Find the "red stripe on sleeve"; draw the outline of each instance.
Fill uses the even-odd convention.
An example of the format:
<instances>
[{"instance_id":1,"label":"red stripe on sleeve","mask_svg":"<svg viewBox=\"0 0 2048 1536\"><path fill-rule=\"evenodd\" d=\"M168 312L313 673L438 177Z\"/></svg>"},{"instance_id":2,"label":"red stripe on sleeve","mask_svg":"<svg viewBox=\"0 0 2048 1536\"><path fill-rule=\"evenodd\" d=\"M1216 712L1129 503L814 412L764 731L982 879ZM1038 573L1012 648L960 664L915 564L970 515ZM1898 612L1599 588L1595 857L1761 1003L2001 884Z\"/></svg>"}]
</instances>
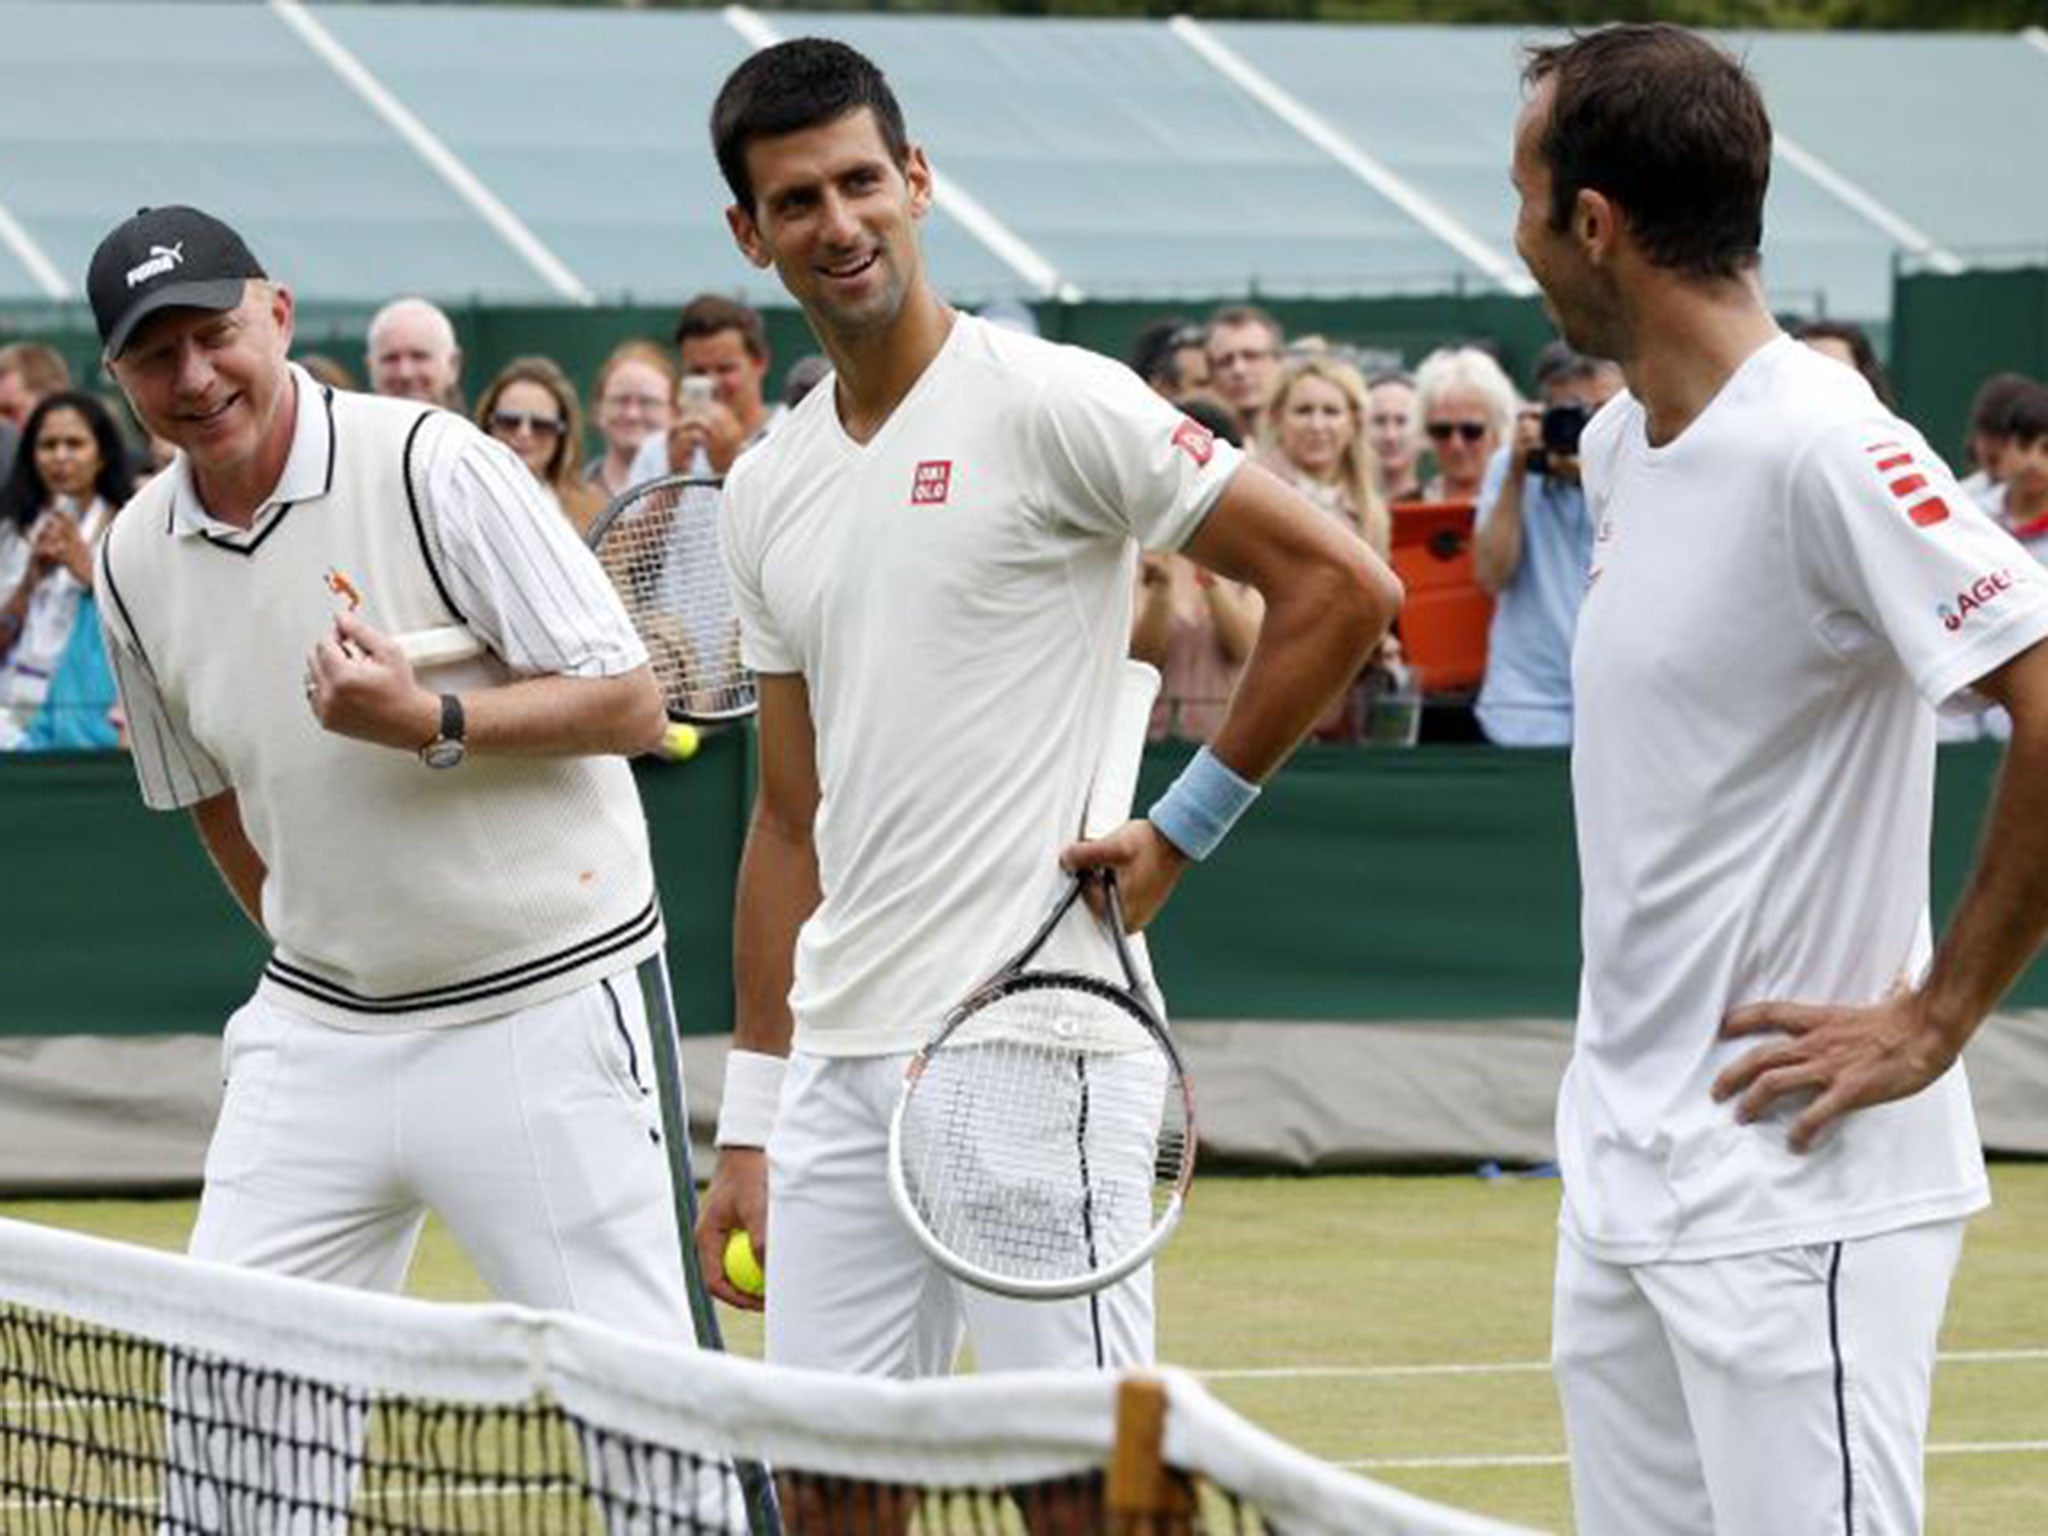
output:
<instances>
[{"instance_id":1,"label":"red stripe on sleeve","mask_svg":"<svg viewBox=\"0 0 2048 1536\"><path fill-rule=\"evenodd\" d=\"M1950 514L1945 502L1938 496L1923 501L1909 509L1908 515L1913 524L1920 527L1929 527L1940 523L1948 518Z\"/></svg>"},{"instance_id":2,"label":"red stripe on sleeve","mask_svg":"<svg viewBox=\"0 0 2048 1536\"><path fill-rule=\"evenodd\" d=\"M1902 498L1925 489L1928 483L1924 475L1914 474L1890 482L1889 488L1894 495Z\"/></svg>"}]
</instances>

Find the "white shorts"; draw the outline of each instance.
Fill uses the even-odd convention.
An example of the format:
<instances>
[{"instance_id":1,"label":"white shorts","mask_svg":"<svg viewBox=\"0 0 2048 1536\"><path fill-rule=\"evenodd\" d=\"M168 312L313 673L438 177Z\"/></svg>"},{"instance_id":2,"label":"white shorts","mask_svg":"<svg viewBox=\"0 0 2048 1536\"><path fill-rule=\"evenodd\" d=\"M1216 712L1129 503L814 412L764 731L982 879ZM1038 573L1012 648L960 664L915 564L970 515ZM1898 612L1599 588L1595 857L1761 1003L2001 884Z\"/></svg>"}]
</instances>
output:
<instances>
[{"instance_id":1,"label":"white shorts","mask_svg":"<svg viewBox=\"0 0 2048 1536\"><path fill-rule=\"evenodd\" d=\"M408 1031L357 1032L330 1027L257 997L230 1018L222 1047L226 1097L209 1150L191 1253L200 1257L387 1293L401 1287L427 1208L438 1211L494 1293L533 1307L569 1310L673 1344L693 1343L641 992L631 971L560 998L481 1023Z\"/></svg>"},{"instance_id":2,"label":"white shorts","mask_svg":"<svg viewBox=\"0 0 2048 1536\"><path fill-rule=\"evenodd\" d=\"M963 1333L971 1340L979 1370L1122 1368L1150 1363L1155 1350L1151 1266L1095 1296L1059 1301L1023 1301L999 1297L956 1282L927 1255L894 1206L886 1183L889 1127L908 1055L832 1057L794 1053L768 1148L769 1206L766 1354L773 1363L903 1379L949 1372Z\"/></svg>"},{"instance_id":3,"label":"white shorts","mask_svg":"<svg viewBox=\"0 0 2048 1536\"><path fill-rule=\"evenodd\" d=\"M1552 1354L1566 1424L1578 1532L1585 1536L1893 1536L1921 1531L1924 1502L1923 1459L1937 1337L1965 1226L1956 1219L1859 1239L1799 1246L1706 1261L1622 1266L1595 1259L1562 1235L1558 1248Z\"/></svg>"}]
</instances>

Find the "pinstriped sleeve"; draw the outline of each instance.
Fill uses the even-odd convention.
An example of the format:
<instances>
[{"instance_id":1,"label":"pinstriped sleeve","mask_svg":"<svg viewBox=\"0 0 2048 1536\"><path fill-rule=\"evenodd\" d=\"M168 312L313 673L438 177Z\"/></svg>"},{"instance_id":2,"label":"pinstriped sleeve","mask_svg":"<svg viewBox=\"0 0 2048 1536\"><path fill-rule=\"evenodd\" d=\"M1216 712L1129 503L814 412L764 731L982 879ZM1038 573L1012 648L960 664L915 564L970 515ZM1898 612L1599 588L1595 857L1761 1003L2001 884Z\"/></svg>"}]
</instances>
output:
<instances>
[{"instance_id":1,"label":"pinstriped sleeve","mask_svg":"<svg viewBox=\"0 0 2048 1536\"><path fill-rule=\"evenodd\" d=\"M96 586L105 650L113 670L133 762L144 803L154 810L172 810L196 804L232 788L226 773L192 736L181 712L160 688L146 652L130 629L111 562L112 537L102 539L96 558Z\"/></svg>"},{"instance_id":2,"label":"pinstriped sleeve","mask_svg":"<svg viewBox=\"0 0 2048 1536\"><path fill-rule=\"evenodd\" d=\"M579 677L619 676L647 663L648 656L603 568L522 463L507 449L459 418L438 413L424 426L418 447L422 489L436 527L446 583L467 624L516 670Z\"/></svg>"}]
</instances>

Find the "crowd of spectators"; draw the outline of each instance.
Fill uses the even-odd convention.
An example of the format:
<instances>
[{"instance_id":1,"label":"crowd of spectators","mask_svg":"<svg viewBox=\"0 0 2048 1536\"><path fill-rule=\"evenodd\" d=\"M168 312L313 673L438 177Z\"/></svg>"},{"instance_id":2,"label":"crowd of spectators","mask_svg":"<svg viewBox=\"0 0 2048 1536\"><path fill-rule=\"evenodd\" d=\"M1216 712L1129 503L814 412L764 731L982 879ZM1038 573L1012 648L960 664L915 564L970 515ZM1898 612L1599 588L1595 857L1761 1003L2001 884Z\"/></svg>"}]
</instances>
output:
<instances>
[{"instance_id":1,"label":"crowd of spectators","mask_svg":"<svg viewBox=\"0 0 2048 1536\"><path fill-rule=\"evenodd\" d=\"M1406 370L1399 359L1297 335L1256 305L1230 305L1204 318L1164 318L1141 330L1129 361L1145 382L1219 437L1241 446L1384 555L1394 551L1402 507L1469 517L1469 582L1491 601L1480 687L1446 695L1392 636L1349 693L1315 729L1324 741L1415 740L1421 695L1441 714L1464 714L1484 739L1505 746L1566 746L1572 737L1570 649L1596 535L1578 479L1577 436L1592 412L1622 385L1617 369L1553 343L1536 361L1525 395L1487 345L1443 346ZM91 552L138 478L166 467L163 444L127 441L109 398L75 389L63 356L46 345L0 345L0 750L114 746L120 726L96 617ZM553 358L525 355L505 364L476 397L473 419L512 452L581 531L614 496L662 473L720 475L830 371L820 355L800 357L773 389L766 326L751 307L709 293L684 304L667 345L643 338L620 343L596 371L586 396ZM1202 741L1217 725L1263 619L1257 593L1172 555L1145 554L1138 563L1131 650L1165 674L1151 734ZM1974 400L1961 464L1964 488L2038 557L2048 558L2048 387L2014 373L1987 379ZM464 412L463 355L455 324L432 301L409 295L378 309L365 334L362 388ZM1892 386L1865 333L1850 323L1812 320L1792 334L1861 373L1887 405ZM1945 739L1999 734L1996 709L1964 696L1943 712ZM348 364L309 352L297 360L322 385L358 388Z\"/></svg>"}]
</instances>

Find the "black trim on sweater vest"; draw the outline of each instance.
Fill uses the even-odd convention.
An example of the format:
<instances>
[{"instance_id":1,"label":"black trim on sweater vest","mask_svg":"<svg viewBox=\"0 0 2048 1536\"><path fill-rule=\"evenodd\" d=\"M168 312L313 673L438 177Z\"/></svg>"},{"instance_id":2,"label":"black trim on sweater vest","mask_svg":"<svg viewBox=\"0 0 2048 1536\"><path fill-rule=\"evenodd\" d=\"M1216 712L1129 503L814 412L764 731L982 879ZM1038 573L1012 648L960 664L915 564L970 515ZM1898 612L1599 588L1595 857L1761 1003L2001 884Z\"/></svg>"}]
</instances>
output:
<instances>
[{"instance_id":1,"label":"black trim on sweater vest","mask_svg":"<svg viewBox=\"0 0 2048 1536\"><path fill-rule=\"evenodd\" d=\"M428 537L421 503L415 484L413 469L413 458L418 434L435 412L429 411L419 415L407 433L403 452L402 475L410 514L424 564L437 594L455 621L467 628L469 620L454 600L436 562L433 543Z\"/></svg>"},{"instance_id":2,"label":"black trim on sweater vest","mask_svg":"<svg viewBox=\"0 0 2048 1536\"><path fill-rule=\"evenodd\" d=\"M372 1015L406 1014L476 1002L516 992L627 949L657 931L660 920L657 906L652 897L636 916L610 929L550 954L501 971L436 988L379 998L366 996L273 956L264 969L265 978L280 986L346 1011Z\"/></svg>"}]
</instances>

